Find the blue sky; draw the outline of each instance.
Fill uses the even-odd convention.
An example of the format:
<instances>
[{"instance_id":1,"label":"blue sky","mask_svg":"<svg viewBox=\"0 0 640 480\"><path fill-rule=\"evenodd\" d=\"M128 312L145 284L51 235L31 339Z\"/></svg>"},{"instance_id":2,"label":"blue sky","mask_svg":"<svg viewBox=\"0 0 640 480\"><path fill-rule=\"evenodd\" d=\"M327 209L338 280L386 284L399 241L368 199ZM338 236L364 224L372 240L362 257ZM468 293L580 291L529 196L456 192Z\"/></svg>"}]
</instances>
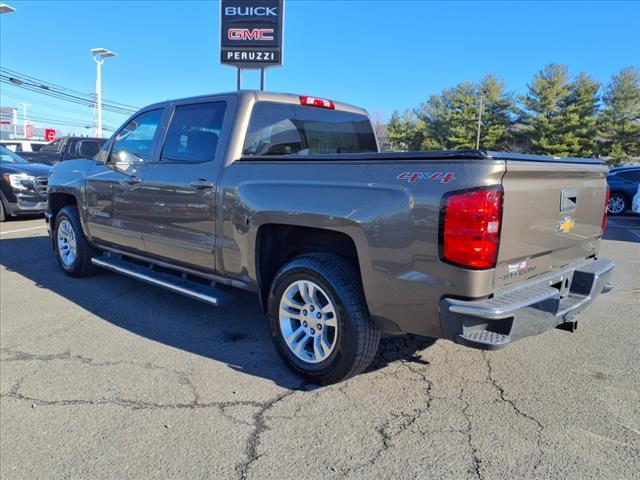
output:
<instances>
[{"instance_id":1,"label":"blue sky","mask_svg":"<svg viewBox=\"0 0 640 480\"><path fill-rule=\"evenodd\" d=\"M640 64L640 2L589 1L553 2L481 2L317 1L286 1L284 66L267 71L267 89L321 96L355 104L386 114L416 106L430 95L464 80L477 80L489 72L503 79L511 91L522 94L535 71L552 62L567 64L572 75L584 70L602 84L623 67ZM117 53L117 57L106 61L103 72L103 97L138 106L166 99L235 89L235 70L219 64L219 3L206 1L79 2L2 0L17 9L16 13L0 15L0 64L7 68L89 94L95 87L95 68L88 49L102 46ZM2 107L26 101L34 112L67 117L91 123L91 109L67 104L2 84L0 92ZM245 73L245 88L258 88L257 73ZM126 119L119 115L105 113L105 124L117 126ZM75 130L64 126L64 132Z\"/></svg>"}]
</instances>

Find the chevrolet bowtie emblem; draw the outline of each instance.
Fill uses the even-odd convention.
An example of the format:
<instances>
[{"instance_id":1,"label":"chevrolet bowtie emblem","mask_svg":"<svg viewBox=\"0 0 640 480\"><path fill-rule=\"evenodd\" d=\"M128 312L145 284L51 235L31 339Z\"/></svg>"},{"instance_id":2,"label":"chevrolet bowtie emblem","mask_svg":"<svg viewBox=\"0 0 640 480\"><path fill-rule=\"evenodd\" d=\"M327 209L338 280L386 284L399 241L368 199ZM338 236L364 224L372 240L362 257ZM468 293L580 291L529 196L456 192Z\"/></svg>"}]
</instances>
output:
<instances>
[{"instance_id":1,"label":"chevrolet bowtie emblem","mask_svg":"<svg viewBox=\"0 0 640 480\"><path fill-rule=\"evenodd\" d=\"M563 218L556 226L555 230L563 234L567 234L574 228L575 224L575 221L570 217L568 216Z\"/></svg>"}]
</instances>

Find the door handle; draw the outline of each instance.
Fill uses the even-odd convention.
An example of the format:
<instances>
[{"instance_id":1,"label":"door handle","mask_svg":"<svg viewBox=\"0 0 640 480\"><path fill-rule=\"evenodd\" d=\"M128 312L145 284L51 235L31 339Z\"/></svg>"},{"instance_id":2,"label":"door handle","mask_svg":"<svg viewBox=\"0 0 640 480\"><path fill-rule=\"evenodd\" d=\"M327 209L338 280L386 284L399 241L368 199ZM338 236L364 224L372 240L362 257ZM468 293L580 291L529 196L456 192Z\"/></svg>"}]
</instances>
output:
<instances>
[{"instance_id":1,"label":"door handle","mask_svg":"<svg viewBox=\"0 0 640 480\"><path fill-rule=\"evenodd\" d=\"M124 179L123 179L118 182L122 185L137 185L142 183L142 181L139 177L133 176L135 177L131 177Z\"/></svg>"},{"instance_id":2,"label":"door handle","mask_svg":"<svg viewBox=\"0 0 640 480\"><path fill-rule=\"evenodd\" d=\"M214 186L213 182L211 182L205 179L197 179L190 182L190 186L196 189L210 189L214 187Z\"/></svg>"}]
</instances>

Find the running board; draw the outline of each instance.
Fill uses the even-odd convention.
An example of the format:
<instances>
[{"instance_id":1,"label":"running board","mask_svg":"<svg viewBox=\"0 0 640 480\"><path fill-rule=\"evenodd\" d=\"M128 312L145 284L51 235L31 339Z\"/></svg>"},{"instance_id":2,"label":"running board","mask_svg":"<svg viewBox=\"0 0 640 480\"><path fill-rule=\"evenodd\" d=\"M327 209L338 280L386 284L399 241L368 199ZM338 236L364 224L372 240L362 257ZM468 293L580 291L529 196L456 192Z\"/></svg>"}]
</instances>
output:
<instances>
[{"instance_id":1,"label":"running board","mask_svg":"<svg viewBox=\"0 0 640 480\"><path fill-rule=\"evenodd\" d=\"M217 306L228 304L231 299L231 295L215 288L215 286L206 284L191 280L185 275L167 273L155 270L152 264L148 266L144 266L125 260L120 257L109 254L98 257L93 257L91 261L93 265L140 280L147 283L164 288L171 291Z\"/></svg>"}]
</instances>

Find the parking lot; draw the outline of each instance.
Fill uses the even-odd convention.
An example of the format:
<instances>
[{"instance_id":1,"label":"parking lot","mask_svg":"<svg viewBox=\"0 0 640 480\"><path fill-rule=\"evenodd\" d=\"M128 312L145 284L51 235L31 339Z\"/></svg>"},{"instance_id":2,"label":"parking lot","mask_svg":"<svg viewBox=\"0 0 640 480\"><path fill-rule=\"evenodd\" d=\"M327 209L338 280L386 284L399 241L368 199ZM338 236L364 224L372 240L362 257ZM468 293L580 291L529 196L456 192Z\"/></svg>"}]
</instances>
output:
<instances>
[{"instance_id":1,"label":"parking lot","mask_svg":"<svg viewBox=\"0 0 640 480\"><path fill-rule=\"evenodd\" d=\"M375 366L356 378L330 387L309 386L290 373L273 348L256 297L240 292L232 306L219 309L107 272L81 280L66 277L58 270L42 218L3 222L0 229L1 359L1 478L210 478L214 479L359 478L640 478L640 217L611 218L600 256L615 259L614 289L581 315L579 330L573 334L555 330L496 352L472 351L449 342L413 337L384 338Z\"/></svg>"}]
</instances>

